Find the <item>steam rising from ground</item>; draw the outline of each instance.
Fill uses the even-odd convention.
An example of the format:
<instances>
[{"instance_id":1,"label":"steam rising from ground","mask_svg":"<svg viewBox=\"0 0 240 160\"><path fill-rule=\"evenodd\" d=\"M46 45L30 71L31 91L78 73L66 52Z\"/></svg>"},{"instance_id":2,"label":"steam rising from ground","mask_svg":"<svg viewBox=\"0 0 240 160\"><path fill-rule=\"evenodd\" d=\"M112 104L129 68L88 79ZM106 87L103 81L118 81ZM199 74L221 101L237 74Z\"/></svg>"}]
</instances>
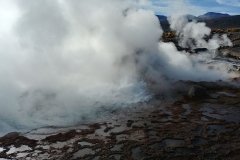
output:
<instances>
[{"instance_id":1,"label":"steam rising from ground","mask_svg":"<svg viewBox=\"0 0 240 160\"><path fill-rule=\"evenodd\" d=\"M1 13L0 22L5 25L0 27L0 77L0 105L1 109L0 118L0 128L5 132L49 125L68 125L80 122L83 116L100 107L121 107L129 104L147 100L152 96L148 89L150 85L155 84L160 88L165 86L168 82L182 79L193 80L215 80L228 78L229 74L214 70L210 70L196 59L190 58L187 53L178 52L173 43L158 42L163 32L157 18L152 11L141 9L141 4L136 1L106 0L102 1L94 0L51 1L47 0L38 1L24 0L17 1L11 0L2 0L0 6ZM184 23L178 32L184 37L185 28L195 29L198 25L205 26L194 22L188 23ZM197 46L211 46L210 42L206 44L199 40ZM200 35L209 34L209 29L205 29ZM193 32L192 39L198 36ZM225 44L226 37L222 37L223 40ZM183 44L188 43L182 40Z\"/></svg>"},{"instance_id":2,"label":"steam rising from ground","mask_svg":"<svg viewBox=\"0 0 240 160\"><path fill-rule=\"evenodd\" d=\"M172 30L176 31L178 36L179 36L179 45L183 47L190 48L201 48L216 49L220 47L221 46L232 46L231 42L228 38L226 34L224 34L221 36L217 35L217 34L212 37L208 42L204 39L208 37L206 36L210 36L211 30L210 28L206 27L206 23L202 22L197 23L194 19L192 22L188 22L187 16L185 15L173 15L169 17L170 27Z\"/></svg>"}]
</instances>

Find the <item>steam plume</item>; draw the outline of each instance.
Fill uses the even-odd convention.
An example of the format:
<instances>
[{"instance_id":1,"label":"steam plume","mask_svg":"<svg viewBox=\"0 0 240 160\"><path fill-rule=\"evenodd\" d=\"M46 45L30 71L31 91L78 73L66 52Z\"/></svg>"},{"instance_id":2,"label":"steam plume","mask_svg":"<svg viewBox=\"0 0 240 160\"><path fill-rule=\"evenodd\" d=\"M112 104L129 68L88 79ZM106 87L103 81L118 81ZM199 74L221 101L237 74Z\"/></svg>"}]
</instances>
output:
<instances>
[{"instance_id":1,"label":"steam plume","mask_svg":"<svg viewBox=\"0 0 240 160\"><path fill-rule=\"evenodd\" d=\"M209 80L226 79L230 75L218 71L210 70L205 66L190 58L186 53L178 52L173 43L158 42L163 32L157 18L152 11L141 9L142 2L127 0L105 0L101 1L97 0L66 1L60 0L53 1L45 0L38 1L26 0L1 0L0 10L4 16L0 16L1 27L0 48L0 87L0 127L3 133L15 130L19 131L49 125L71 125L82 121L83 117L91 116L93 110L100 107L106 107L110 108L121 107L134 103L148 100L152 94L147 89L151 82L161 88L170 81L182 79L193 80ZM185 23L178 32L184 34ZM193 21L189 28L198 26ZM211 44L215 44L217 38L212 40ZM209 45L200 41L199 45ZM206 28L206 33L210 32Z\"/></svg>"},{"instance_id":2,"label":"steam plume","mask_svg":"<svg viewBox=\"0 0 240 160\"><path fill-rule=\"evenodd\" d=\"M194 48L201 48L216 49L220 47L221 46L232 46L231 42L228 38L226 34L224 34L221 36L215 34L212 39L211 38L208 42L204 39L211 35L211 29L207 27L205 23L203 22L199 22L199 23L194 20L192 22L188 22L187 16L185 15L173 15L168 18L168 19L170 23L170 28L175 31L176 31L178 36L179 36L179 45L183 47Z\"/></svg>"}]
</instances>

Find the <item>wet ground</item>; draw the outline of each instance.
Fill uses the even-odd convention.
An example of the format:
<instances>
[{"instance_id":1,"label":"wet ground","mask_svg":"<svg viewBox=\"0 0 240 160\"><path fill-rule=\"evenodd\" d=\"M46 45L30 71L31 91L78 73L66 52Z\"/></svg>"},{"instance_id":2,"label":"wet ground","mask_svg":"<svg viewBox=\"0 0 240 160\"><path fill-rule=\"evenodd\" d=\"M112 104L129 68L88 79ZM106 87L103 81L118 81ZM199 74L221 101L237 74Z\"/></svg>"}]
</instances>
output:
<instances>
[{"instance_id":1,"label":"wet ground","mask_svg":"<svg viewBox=\"0 0 240 160\"><path fill-rule=\"evenodd\" d=\"M25 134L11 133L0 139L0 157L7 159L84 159L82 160L91 159L105 159L166 159L240 159L240 99L240 89L232 84L219 81L213 84L210 82L178 82L185 86L197 85L203 87L207 92L206 98L189 98L185 95L179 95L178 100L174 100L174 98L162 96L158 96L146 103L137 104L131 108L122 111L121 116L114 116L108 121L100 123L80 125L74 129L57 132L52 132L50 136L42 133L44 129L35 130ZM45 131L50 129L45 128Z\"/></svg>"}]
</instances>

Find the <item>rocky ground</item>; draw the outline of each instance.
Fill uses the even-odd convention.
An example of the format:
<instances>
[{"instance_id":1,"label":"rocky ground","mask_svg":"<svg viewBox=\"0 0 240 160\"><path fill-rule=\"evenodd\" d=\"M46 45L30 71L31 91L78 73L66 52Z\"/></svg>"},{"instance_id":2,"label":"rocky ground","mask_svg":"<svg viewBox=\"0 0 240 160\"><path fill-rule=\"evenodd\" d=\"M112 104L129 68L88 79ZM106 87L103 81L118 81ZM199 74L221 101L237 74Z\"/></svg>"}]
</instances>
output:
<instances>
[{"instance_id":1,"label":"rocky ground","mask_svg":"<svg viewBox=\"0 0 240 160\"><path fill-rule=\"evenodd\" d=\"M10 133L0 139L1 145L0 157L8 159L90 159L186 159L240 159L240 116L240 89L232 84L221 81L215 83L211 82L188 82L178 81L175 85L190 88L189 92L184 96L175 101L174 98L161 96L157 97L146 103L138 104L129 109L121 113L122 117L113 117L106 122L77 126L73 129L59 133L55 133L52 135L45 135L40 131L33 131L25 134L15 133ZM233 79L233 81L238 81L238 79Z\"/></svg>"},{"instance_id":2,"label":"rocky ground","mask_svg":"<svg viewBox=\"0 0 240 160\"><path fill-rule=\"evenodd\" d=\"M139 103L110 115L108 120L103 122L83 124L69 128L59 128L49 127L37 129L27 133L10 133L0 138L0 159L65 159L102 160L113 159L125 159L129 160L134 159L197 159L240 159L240 82L240 78L236 77L231 79L229 83L220 80L216 82L203 82L181 81L173 83L169 89L169 95L156 94L150 101L143 103ZM239 64L240 50L236 45L239 45L239 40L235 40L240 36L240 33L234 33L230 36L236 46L228 48L221 48L222 58L234 61ZM239 67L234 72L239 72Z\"/></svg>"}]
</instances>

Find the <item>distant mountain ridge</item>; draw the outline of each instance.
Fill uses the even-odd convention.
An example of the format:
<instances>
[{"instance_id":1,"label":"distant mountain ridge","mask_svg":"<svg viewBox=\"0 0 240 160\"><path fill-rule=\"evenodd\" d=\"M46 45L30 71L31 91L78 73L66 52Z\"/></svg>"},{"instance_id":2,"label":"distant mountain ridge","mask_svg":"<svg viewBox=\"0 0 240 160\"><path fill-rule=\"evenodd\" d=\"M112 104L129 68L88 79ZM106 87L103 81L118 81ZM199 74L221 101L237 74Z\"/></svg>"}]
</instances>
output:
<instances>
[{"instance_id":1,"label":"distant mountain ridge","mask_svg":"<svg viewBox=\"0 0 240 160\"><path fill-rule=\"evenodd\" d=\"M163 21L167 20L167 17L163 15L156 15L160 21L164 20Z\"/></svg>"},{"instance_id":2,"label":"distant mountain ridge","mask_svg":"<svg viewBox=\"0 0 240 160\"><path fill-rule=\"evenodd\" d=\"M219 13L213 12L208 12L205 14L201 15L196 18L201 19L212 19L226 17L232 17L228 14Z\"/></svg>"},{"instance_id":3,"label":"distant mountain ridge","mask_svg":"<svg viewBox=\"0 0 240 160\"><path fill-rule=\"evenodd\" d=\"M231 15L222 13L210 12L208 12L202 15L197 16L197 17L193 15L189 14L186 15L188 19L188 20L192 21L190 20L198 20L209 19L213 19L227 17L231 17ZM167 16L161 15L156 15L160 21L165 21L167 20Z\"/></svg>"},{"instance_id":4,"label":"distant mountain ridge","mask_svg":"<svg viewBox=\"0 0 240 160\"><path fill-rule=\"evenodd\" d=\"M232 16L228 14L218 13L212 12L208 12L208 13L201 15L197 17L189 14L186 15L189 21L195 20L199 22L205 22L207 26L211 28L211 29L226 28L240 28L240 15L232 15ZM163 30L165 31L169 31L170 29L170 25L168 21L167 22L167 17L163 15L155 15L157 16L159 20Z\"/></svg>"}]
</instances>

